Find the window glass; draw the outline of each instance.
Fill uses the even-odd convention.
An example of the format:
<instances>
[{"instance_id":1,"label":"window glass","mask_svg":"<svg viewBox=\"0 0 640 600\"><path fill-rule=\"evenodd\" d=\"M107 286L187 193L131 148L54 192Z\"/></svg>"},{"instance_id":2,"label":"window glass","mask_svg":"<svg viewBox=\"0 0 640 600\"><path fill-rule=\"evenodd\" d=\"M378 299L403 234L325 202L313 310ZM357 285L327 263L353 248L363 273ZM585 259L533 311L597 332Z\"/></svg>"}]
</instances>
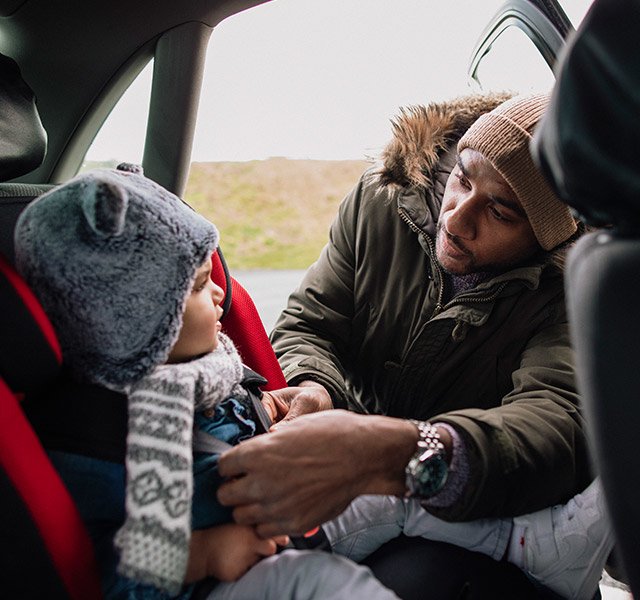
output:
<instances>
[{"instance_id":1,"label":"window glass","mask_svg":"<svg viewBox=\"0 0 640 600\"><path fill-rule=\"evenodd\" d=\"M446 99L476 91L469 86L467 71L470 55L481 33L502 4L503 0L457 0L453 3L410 0L274 0L232 16L214 28L208 50L186 198L195 208L217 224L221 232L221 245L233 275L247 288L254 298L268 330L272 326L287 297L327 240L329 227L340 202L392 136L391 120L401 107ZM516 77L522 70L515 55L538 52L518 38L513 64L504 72ZM508 77L491 85L516 89L522 83Z\"/></svg>"},{"instance_id":2,"label":"window glass","mask_svg":"<svg viewBox=\"0 0 640 600\"><path fill-rule=\"evenodd\" d=\"M152 60L141 72L122 96L105 121L95 138L86 155L85 160L80 171L84 171L98 167L114 167L121 162L127 162L141 164L143 155L153 70Z\"/></svg>"},{"instance_id":3,"label":"window glass","mask_svg":"<svg viewBox=\"0 0 640 600\"><path fill-rule=\"evenodd\" d=\"M565 12L576 29L578 28L590 6L592 4L592 0L561 0L561 4Z\"/></svg>"},{"instance_id":4,"label":"window glass","mask_svg":"<svg viewBox=\"0 0 640 600\"><path fill-rule=\"evenodd\" d=\"M466 78L467 64L472 48L485 25L501 4L501 0L458 0L454 2L426 2L418 0L275 0L228 18L214 29L210 43L193 153L194 161L244 161L279 156L302 159L361 159L379 150L389 137L389 118L395 114L400 106L447 98L469 91Z\"/></svg>"},{"instance_id":5,"label":"window glass","mask_svg":"<svg viewBox=\"0 0 640 600\"><path fill-rule=\"evenodd\" d=\"M513 26L509 26L494 40L489 51L482 59L477 70L477 76L482 90L508 90L518 93L549 91L552 87L555 81L552 71L529 37L520 28Z\"/></svg>"}]
</instances>

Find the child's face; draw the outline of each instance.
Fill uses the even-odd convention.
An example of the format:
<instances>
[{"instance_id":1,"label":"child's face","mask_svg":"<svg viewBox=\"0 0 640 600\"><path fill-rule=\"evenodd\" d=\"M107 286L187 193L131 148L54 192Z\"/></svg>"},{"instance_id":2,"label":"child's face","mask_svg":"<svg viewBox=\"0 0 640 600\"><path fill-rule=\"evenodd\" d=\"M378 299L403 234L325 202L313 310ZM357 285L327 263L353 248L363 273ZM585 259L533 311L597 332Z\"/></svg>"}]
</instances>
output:
<instances>
[{"instance_id":1,"label":"child's face","mask_svg":"<svg viewBox=\"0 0 640 600\"><path fill-rule=\"evenodd\" d=\"M224 297L223 290L210 279L212 265L210 258L197 270L195 281L186 303L186 307L183 316L183 323L177 340L169 355L168 362L172 363L188 361L196 357L214 350L218 344L218 337L221 327L219 321L223 311L220 305Z\"/></svg>"}]
</instances>

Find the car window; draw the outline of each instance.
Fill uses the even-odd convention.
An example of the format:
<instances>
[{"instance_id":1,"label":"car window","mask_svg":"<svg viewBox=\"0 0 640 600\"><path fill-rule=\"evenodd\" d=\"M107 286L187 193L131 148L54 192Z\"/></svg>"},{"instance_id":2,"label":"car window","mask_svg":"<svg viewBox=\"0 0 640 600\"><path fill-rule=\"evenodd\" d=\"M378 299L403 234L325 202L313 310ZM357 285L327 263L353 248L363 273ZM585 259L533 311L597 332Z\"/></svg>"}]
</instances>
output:
<instances>
[{"instance_id":1,"label":"car window","mask_svg":"<svg viewBox=\"0 0 640 600\"><path fill-rule=\"evenodd\" d=\"M317 256L328 238L328 230L340 202L392 136L391 121L402 106L421 104L471 93L467 73L468 59L480 33L503 1L425 2L421 0L280 0L261 5L229 18L215 28L210 41L194 143L190 176L186 192L187 200L221 228L222 247L233 274L251 291L268 328L274 323L264 304L279 293L278 312L303 272Z\"/></svg>"},{"instance_id":2,"label":"car window","mask_svg":"<svg viewBox=\"0 0 640 600\"><path fill-rule=\"evenodd\" d=\"M532 41L521 28L509 25L492 43L490 49L480 62L476 74L478 81L478 88L482 90L503 89L521 93L549 91L553 86L555 79L552 71Z\"/></svg>"},{"instance_id":3,"label":"car window","mask_svg":"<svg viewBox=\"0 0 640 600\"><path fill-rule=\"evenodd\" d=\"M113 167L121 162L142 163L153 70L152 60L140 73L120 99L105 121L88 150L80 172L97 167Z\"/></svg>"},{"instance_id":4,"label":"car window","mask_svg":"<svg viewBox=\"0 0 640 600\"><path fill-rule=\"evenodd\" d=\"M261 284L254 294L252 280L266 281L272 296L275 288L282 289L279 306L323 247L339 203L392 136L391 120L401 107L445 99L475 91L467 76L469 58L481 32L502 4L502 0L442 2L406 0L275 0L229 17L214 28L209 45L193 147L191 168L185 199L220 227L225 255L233 274L252 291L268 328L274 320L263 313ZM142 72L112 112L87 154L85 168L124 161L141 163L152 74L151 65ZM554 78L534 46L522 32L510 26L498 39L481 64L482 89L522 91L550 88ZM291 278L276 285L273 278L291 272Z\"/></svg>"},{"instance_id":5,"label":"car window","mask_svg":"<svg viewBox=\"0 0 640 600\"><path fill-rule=\"evenodd\" d=\"M565 12L576 29L578 28L593 0L562 0L561 4Z\"/></svg>"},{"instance_id":6,"label":"car window","mask_svg":"<svg viewBox=\"0 0 640 600\"><path fill-rule=\"evenodd\" d=\"M325 159L364 158L377 150L389 137L389 118L397 112L399 106L452 97L469 91L466 75L467 63L472 49L485 24L501 4L501 0L444 2L424 2L420 0L366 0L279 0L261 5L227 19L214 29L210 42L193 151L194 160L252 160L278 156Z\"/></svg>"}]
</instances>

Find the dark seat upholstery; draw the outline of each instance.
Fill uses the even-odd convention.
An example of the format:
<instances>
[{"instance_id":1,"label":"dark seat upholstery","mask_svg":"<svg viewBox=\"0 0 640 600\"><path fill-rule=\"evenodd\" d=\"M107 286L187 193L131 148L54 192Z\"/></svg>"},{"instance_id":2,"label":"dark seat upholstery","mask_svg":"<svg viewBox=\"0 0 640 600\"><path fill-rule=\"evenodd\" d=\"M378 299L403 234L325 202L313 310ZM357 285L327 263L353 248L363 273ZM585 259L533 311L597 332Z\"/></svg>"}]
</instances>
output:
<instances>
[{"instance_id":1,"label":"dark seat upholstery","mask_svg":"<svg viewBox=\"0 0 640 600\"><path fill-rule=\"evenodd\" d=\"M3 598L31 598L48 597L80 600L101 597L91 543L73 501L53 467L20 406L20 401L25 395L45 389L55 381L62 359L55 333L38 302L26 285L4 258L0 257L0 528L0 554L3 558L0 580Z\"/></svg>"},{"instance_id":2,"label":"dark seat upholstery","mask_svg":"<svg viewBox=\"0 0 640 600\"><path fill-rule=\"evenodd\" d=\"M51 187L17 183L0 183L0 517L1 595L7 598L68 598L74 600L101 598L101 592L91 542L72 499L51 464L22 409L21 401L25 396L45 390L56 380L62 359L55 332L34 295L10 264L13 260L13 231L19 214L33 198ZM37 112L33 93L21 77L19 69L13 60L0 55L0 182L5 182L28 173L40 165L46 151L46 136Z\"/></svg>"},{"instance_id":3,"label":"dark seat upholstery","mask_svg":"<svg viewBox=\"0 0 640 600\"><path fill-rule=\"evenodd\" d=\"M44 158L47 145L47 138L37 110L34 93L23 79L18 66L11 58L0 54L0 252L10 263L14 263L13 231L20 212L36 197L53 186L45 184L40 185L11 182L12 179L26 175L41 165Z\"/></svg>"},{"instance_id":4,"label":"dark seat upholstery","mask_svg":"<svg viewBox=\"0 0 640 600\"><path fill-rule=\"evenodd\" d=\"M637 159L640 130L640 49L637 26L640 21L640 4L632 0L596 0L572 41L561 63L550 109L535 137L534 152L558 193L591 225L604 226L603 231L586 236L571 250L567 267L566 286L572 337L576 351L578 384L583 399L596 465L601 477L621 559L634 596L640 597L640 456L637 439L640 428L640 313L638 306L640 287L640 164Z\"/></svg>"},{"instance_id":5,"label":"dark seat upholstery","mask_svg":"<svg viewBox=\"0 0 640 600\"><path fill-rule=\"evenodd\" d=\"M596 456L625 569L635 594L640 593L640 573L638 559L640 555L640 454L637 447L637 436L640 431L640 311L637 306L640 295L640 238L626 238L607 233L594 233L582 238L573 250L569 266L567 284L573 291L568 297L581 391L584 398Z\"/></svg>"},{"instance_id":6,"label":"dark seat upholstery","mask_svg":"<svg viewBox=\"0 0 640 600\"><path fill-rule=\"evenodd\" d=\"M18 65L10 58L0 54L0 181L7 181L26 174L40 166L44 158L46 150L46 134L39 117L33 92L22 78Z\"/></svg>"},{"instance_id":7,"label":"dark seat upholstery","mask_svg":"<svg viewBox=\"0 0 640 600\"><path fill-rule=\"evenodd\" d=\"M53 187L53 185L43 184L39 185L19 183L0 183L0 252L10 263L14 264L15 260L14 251L13 234L17 220L20 214L33 199Z\"/></svg>"}]
</instances>

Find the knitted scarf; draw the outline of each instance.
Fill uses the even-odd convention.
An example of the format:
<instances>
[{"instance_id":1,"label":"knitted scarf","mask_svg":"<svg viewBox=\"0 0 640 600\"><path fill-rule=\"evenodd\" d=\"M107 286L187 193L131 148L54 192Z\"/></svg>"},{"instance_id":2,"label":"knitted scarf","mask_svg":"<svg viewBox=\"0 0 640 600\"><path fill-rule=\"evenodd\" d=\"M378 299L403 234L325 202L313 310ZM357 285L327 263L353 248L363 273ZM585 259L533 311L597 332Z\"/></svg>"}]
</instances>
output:
<instances>
[{"instance_id":1,"label":"knitted scarf","mask_svg":"<svg viewBox=\"0 0 640 600\"><path fill-rule=\"evenodd\" d=\"M180 591L187 568L191 527L191 502L193 491L192 458L192 436L194 411L210 408L231 395L245 393L239 385L243 372L241 360L231 340L221 333L218 346L214 352L187 363L161 365L130 388L128 396L128 428L126 458L126 521L115 536L115 544L120 552L119 573L136 581L151 584L173 595Z\"/></svg>"}]
</instances>

